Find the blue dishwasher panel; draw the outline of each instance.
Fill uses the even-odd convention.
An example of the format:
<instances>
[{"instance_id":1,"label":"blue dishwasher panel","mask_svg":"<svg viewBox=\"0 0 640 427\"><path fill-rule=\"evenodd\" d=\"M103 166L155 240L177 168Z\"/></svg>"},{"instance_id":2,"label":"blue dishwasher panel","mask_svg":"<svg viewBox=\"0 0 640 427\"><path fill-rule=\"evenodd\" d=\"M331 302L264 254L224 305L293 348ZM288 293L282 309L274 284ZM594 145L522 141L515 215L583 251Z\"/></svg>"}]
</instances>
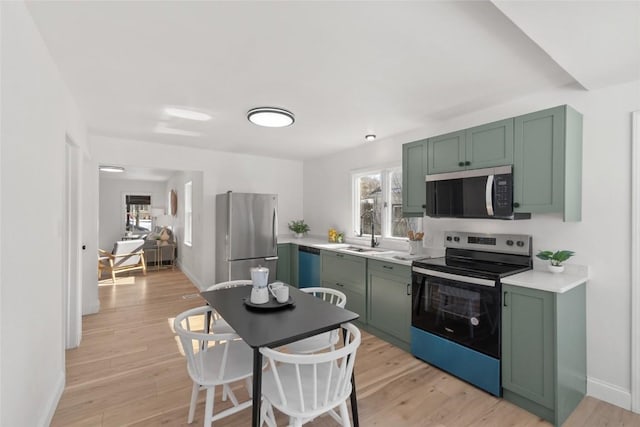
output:
<instances>
[{"instance_id":1,"label":"blue dishwasher panel","mask_svg":"<svg viewBox=\"0 0 640 427\"><path fill-rule=\"evenodd\" d=\"M298 246L298 284L299 288L314 287L320 287L320 250L316 248L304 246Z\"/></svg>"}]
</instances>

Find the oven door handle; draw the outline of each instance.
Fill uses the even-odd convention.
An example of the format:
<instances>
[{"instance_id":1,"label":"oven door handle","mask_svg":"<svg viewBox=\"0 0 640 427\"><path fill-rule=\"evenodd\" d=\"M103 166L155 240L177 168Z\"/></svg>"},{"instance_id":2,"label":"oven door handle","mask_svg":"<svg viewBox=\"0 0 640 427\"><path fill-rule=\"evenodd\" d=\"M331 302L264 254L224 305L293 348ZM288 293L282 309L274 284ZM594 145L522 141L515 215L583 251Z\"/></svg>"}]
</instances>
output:
<instances>
[{"instance_id":1,"label":"oven door handle","mask_svg":"<svg viewBox=\"0 0 640 427\"><path fill-rule=\"evenodd\" d=\"M422 274L428 276L436 277L464 283L470 283L490 287L495 287L497 282L490 280L473 277L454 274L432 270L428 270L420 267L413 267L412 270L413 272Z\"/></svg>"}]
</instances>

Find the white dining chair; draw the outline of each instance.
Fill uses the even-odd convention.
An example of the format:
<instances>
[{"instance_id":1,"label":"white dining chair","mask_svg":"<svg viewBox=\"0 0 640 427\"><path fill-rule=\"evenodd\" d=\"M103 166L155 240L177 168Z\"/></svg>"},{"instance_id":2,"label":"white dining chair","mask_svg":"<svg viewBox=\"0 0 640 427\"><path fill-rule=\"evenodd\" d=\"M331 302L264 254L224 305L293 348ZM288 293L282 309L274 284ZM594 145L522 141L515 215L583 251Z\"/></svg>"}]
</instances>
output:
<instances>
[{"instance_id":1,"label":"white dining chair","mask_svg":"<svg viewBox=\"0 0 640 427\"><path fill-rule=\"evenodd\" d=\"M261 425L264 421L270 427L276 427L276 422L273 408L289 416L290 426L299 427L323 414L327 413L343 426L351 426L346 402L349 398L352 390L351 382L357 349L361 341L360 331L352 324L343 324L345 336L345 345L331 351L313 354L290 354L267 348L260 348L261 352L268 362L270 369L263 374L262 387L263 402L261 408Z\"/></svg>"},{"instance_id":2,"label":"white dining chair","mask_svg":"<svg viewBox=\"0 0 640 427\"><path fill-rule=\"evenodd\" d=\"M211 306L204 306L185 311L177 316L174 321L174 329L179 337L187 362L188 372L193 382L192 392L187 423L192 423L194 417L197 397L200 390L206 389L204 427L211 427L214 421L233 414L252 405L252 399L240 403L229 386L230 383L244 379L250 381L253 368L253 350L235 334L229 333L216 333L215 326L208 329L206 323L212 310ZM215 388L220 385L223 389L223 395L231 400L233 406L214 415L214 406Z\"/></svg>"},{"instance_id":3,"label":"white dining chair","mask_svg":"<svg viewBox=\"0 0 640 427\"><path fill-rule=\"evenodd\" d=\"M333 349L339 338L338 329L327 332L285 345L289 352L304 354L313 353L327 349ZM346 295L340 291L330 288L320 287L300 288L300 291L311 294L329 303L334 304L340 308L344 308L346 303Z\"/></svg>"},{"instance_id":4,"label":"white dining chair","mask_svg":"<svg viewBox=\"0 0 640 427\"><path fill-rule=\"evenodd\" d=\"M207 288L206 291L212 291L217 290L237 287L242 286L247 286L252 285L252 280L233 280L231 281L221 282L213 285ZM213 309L212 313L212 322L216 327L217 331L221 333L235 333L234 329Z\"/></svg>"}]
</instances>

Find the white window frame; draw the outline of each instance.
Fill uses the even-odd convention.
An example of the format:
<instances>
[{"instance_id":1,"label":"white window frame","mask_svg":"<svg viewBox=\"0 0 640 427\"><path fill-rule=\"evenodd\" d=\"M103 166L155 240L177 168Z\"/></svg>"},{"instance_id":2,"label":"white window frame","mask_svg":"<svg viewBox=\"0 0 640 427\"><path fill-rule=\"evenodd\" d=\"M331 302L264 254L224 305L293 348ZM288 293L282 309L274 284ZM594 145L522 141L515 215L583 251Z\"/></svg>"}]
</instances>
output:
<instances>
[{"instance_id":1,"label":"white window frame","mask_svg":"<svg viewBox=\"0 0 640 427\"><path fill-rule=\"evenodd\" d=\"M359 237L371 240L371 233L367 230L362 230L362 235L359 234L361 218L360 217L360 198L358 181L361 177L377 173L381 174L381 182L383 198L383 206L381 210L381 235L376 234L374 237L382 240L405 241L406 237L391 236L392 205L391 200L391 182L390 175L395 172L400 174L402 170L401 165L395 164L363 170L353 171L351 174L352 200L352 213L353 237Z\"/></svg>"},{"instance_id":2,"label":"white window frame","mask_svg":"<svg viewBox=\"0 0 640 427\"><path fill-rule=\"evenodd\" d=\"M192 181L187 181L184 186L185 193L184 198L184 245L191 247L192 245L193 217L192 213L193 209L193 185Z\"/></svg>"}]
</instances>

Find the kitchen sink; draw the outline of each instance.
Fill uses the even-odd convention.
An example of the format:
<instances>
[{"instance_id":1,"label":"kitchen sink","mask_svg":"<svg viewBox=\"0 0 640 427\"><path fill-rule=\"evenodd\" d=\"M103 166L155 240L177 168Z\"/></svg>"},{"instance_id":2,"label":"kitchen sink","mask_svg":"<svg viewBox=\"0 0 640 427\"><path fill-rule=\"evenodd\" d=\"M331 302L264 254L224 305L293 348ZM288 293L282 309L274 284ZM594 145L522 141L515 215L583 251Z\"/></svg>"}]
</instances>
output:
<instances>
[{"instance_id":1,"label":"kitchen sink","mask_svg":"<svg viewBox=\"0 0 640 427\"><path fill-rule=\"evenodd\" d=\"M349 247L341 248L342 250L352 252L366 254L376 254L380 253L391 252L391 251L384 249L375 248L367 247L351 246L347 246Z\"/></svg>"}]
</instances>

